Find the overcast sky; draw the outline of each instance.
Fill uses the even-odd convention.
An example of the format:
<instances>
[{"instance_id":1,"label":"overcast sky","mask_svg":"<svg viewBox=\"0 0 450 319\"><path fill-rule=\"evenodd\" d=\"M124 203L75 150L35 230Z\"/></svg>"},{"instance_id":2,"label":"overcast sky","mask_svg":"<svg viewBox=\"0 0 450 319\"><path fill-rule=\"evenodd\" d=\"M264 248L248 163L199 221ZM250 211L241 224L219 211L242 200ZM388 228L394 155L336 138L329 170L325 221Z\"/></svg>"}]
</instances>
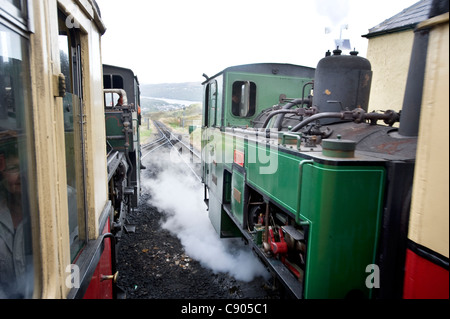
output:
<instances>
[{"instance_id":1,"label":"overcast sky","mask_svg":"<svg viewBox=\"0 0 450 319\"><path fill-rule=\"evenodd\" d=\"M366 56L367 48L367 39L361 37L368 30L419 1L416 0L218 0L97 0L107 30L102 39L103 63L132 68L142 84L180 82L201 82L203 73L212 76L229 66L252 63L265 62L289 63L315 67L326 51L334 49L334 39L350 39L351 44L362 56Z\"/></svg>"}]
</instances>

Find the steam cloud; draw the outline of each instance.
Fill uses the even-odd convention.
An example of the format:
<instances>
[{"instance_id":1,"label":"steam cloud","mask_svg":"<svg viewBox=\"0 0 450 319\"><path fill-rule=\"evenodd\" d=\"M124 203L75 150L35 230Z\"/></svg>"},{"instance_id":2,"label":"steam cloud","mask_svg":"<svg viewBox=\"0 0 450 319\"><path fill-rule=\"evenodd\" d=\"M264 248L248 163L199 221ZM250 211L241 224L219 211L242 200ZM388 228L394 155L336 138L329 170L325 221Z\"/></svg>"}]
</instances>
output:
<instances>
[{"instance_id":1,"label":"steam cloud","mask_svg":"<svg viewBox=\"0 0 450 319\"><path fill-rule=\"evenodd\" d=\"M333 26L337 26L340 22L348 16L349 10L349 0L316 0L316 7L319 14L329 18Z\"/></svg>"},{"instance_id":2,"label":"steam cloud","mask_svg":"<svg viewBox=\"0 0 450 319\"><path fill-rule=\"evenodd\" d=\"M209 268L215 272L227 273L239 280L248 282L259 276L266 277L268 272L248 248L238 239L220 239L210 222L203 199L203 189L190 171L186 170L185 164L175 163L167 153L163 156L158 156L157 160L152 159L152 163L158 165L159 173L157 177L146 181L144 187L151 193L151 205L168 214L166 221L162 221L162 227L177 236L184 247L186 254L198 261L205 267Z\"/></svg>"}]
</instances>

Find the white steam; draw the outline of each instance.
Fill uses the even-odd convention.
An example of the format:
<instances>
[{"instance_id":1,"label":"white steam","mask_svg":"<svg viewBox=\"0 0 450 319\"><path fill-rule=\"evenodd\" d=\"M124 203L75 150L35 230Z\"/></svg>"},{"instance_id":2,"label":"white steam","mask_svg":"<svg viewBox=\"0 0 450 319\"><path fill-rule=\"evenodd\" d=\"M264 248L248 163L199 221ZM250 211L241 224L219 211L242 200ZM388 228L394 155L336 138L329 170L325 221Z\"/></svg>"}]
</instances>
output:
<instances>
[{"instance_id":1,"label":"white steam","mask_svg":"<svg viewBox=\"0 0 450 319\"><path fill-rule=\"evenodd\" d=\"M231 239L220 239L210 222L203 198L203 188L189 170L184 167L185 163L175 162L168 153L163 156L160 152L157 157L150 159L153 163L157 163L159 172L156 178L145 181L144 187L151 195L151 204L158 209L167 213L166 220L162 222L162 227L177 236L184 247L186 254L198 261L205 267L209 268L215 272L228 273L236 279L248 282L259 276L267 276L268 272L250 250L248 246L244 246L241 240Z\"/></svg>"},{"instance_id":2,"label":"white steam","mask_svg":"<svg viewBox=\"0 0 450 319\"><path fill-rule=\"evenodd\" d=\"M349 0L315 0L316 8L318 13L328 18L332 24L332 26L336 26L340 23L346 18L347 18L350 10Z\"/></svg>"}]
</instances>

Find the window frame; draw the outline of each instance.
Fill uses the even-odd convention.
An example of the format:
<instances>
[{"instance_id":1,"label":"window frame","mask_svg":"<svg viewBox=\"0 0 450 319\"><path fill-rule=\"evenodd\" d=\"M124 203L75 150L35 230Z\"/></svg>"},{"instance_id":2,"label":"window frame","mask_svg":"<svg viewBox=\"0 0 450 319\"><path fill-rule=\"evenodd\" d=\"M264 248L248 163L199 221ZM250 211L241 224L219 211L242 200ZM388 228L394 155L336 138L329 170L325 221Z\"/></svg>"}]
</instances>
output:
<instances>
[{"instance_id":1,"label":"window frame","mask_svg":"<svg viewBox=\"0 0 450 319\"><path fill-rule=\"evenodd\" d=\"M0 19L4 18L8 23L7 27L11 27L13 25L24 32L22 35L27 35L28 32L33 32L32 25L33 27L32 18L32 13L31 11L32 5L28 5L30 0L19 0L20 4L20 8L15 5L9 1L5 0L0 0Z\"/></svg>"},{"instance_id":2,"label":"window frame","mask_svg":"<svg viewBox=\"0 0 450 319\"><path fill-rule=\"evenodd\" d=\"M214 80L206 85L205 102L205 116L204 123L206 127L217 127L217 117L218 111L217 113L218 99L218 85L217 80Z\"/></svg>"},{"instance_id":3,"label":"window frame","mask_svg":"<svg viewBox=\"0 0 450 319\"><path fill-rule=\"evenodd\" d=\"M233 117L238 118L249 118L253 117L256 113L256 107L257 87L255 82L247 80L237 80L232 83L231 88L231 106L230 110ZM233 99L236 94L239 94L239 101L237 104ZM242 113L243 110L246 113ZM241 97L244 96L244 99ZM235 113L239 112L239 114Z\"/></svg>"},{"instance_id":4,"label":"window frame","mask_svg":"<svg viewBox=\"0 0 450 319\"><path fill-rule=\"evenodd\" d=\"M83 34L79 28L69 28L66 24L67 14L58 6L58 21L59 25L58 30L59 36L66 36L68 47L70 80L66 78L66 98L68 93L75 97L72 107L73 113L77 117L73 119L74 138L73 141L75 165L73 169L75 176L78 194L76 199L77 207L77 237L79 241L70 243L70 253L71 261L75 262L83 250L88 244L90 240L89 235L89 216L87 198L86 164L85 135L84 121L85 111L83 106L84 84L83 73L82 40ZM72 237L72 231L70 224L70 212L68 206L69 220L69 233ZM64 136L65 146L67 149L67 143L66 136ZM68 183L68 190L70 185Z\"/></svg>"}]
</instances>

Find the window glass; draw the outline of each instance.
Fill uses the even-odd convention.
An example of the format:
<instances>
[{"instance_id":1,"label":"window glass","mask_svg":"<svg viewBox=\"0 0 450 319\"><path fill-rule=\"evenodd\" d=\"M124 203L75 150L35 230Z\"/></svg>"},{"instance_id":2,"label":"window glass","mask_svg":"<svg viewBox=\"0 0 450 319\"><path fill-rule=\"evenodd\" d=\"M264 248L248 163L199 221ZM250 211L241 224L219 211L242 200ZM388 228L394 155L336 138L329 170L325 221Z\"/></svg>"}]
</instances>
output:
<instances>
[{"instance_id":1,"label":"window glass","mask_svg":"<svg viewBox=\"0 0 450 319\"><path fill-rule=\"evenodd\" d=\"M24 30L27 26L28 21L27 10L27 0L0 0L0 10L8 13L10 17L8 17L8 21L18 26ZM14 19L10 19L11 16Z\"/></svg>"},{"instance_id":2,"label":"window glass","mask_svg":"<svg viewBox=\"0 0 450 319\"><path fill-rule=\"evenodd\" d=\"M71 258L72 262L86 243L86 226L87 218L85 208L84 175L83 168L84 166L82 128L82 110L81 59L80 55L81 49L79 35L74 28L69 29L65 24L66 18L60 11L59 16L59 44L61 71L64 74L66 82L66 93L63 99L64 130L66 168L67 187Z\"/></svg>"},{"instance_id":3,"label":"window glass","mask_svg":"<svg viewBox=\"0 0 450 319\"><path fill-rule=\"evenodd\" d=\"M252 82L248 81L237 81L233 83L232 92L232 115L239 117L250 117L254 115L256 110L256 84Z\"/></svg>"},{"instance_id":4,"label":"window glass","mask_svg":"<svg viewBox=\"0 0 450 319\"><path fill-rule=\"evenodd\" d=\"M123 78L119 75L115 75L111 76L113 77L113 88L125 89L124 88Z\"/></svg>"},{"instance_id":5,"label":"window glass","mask_svg":"<svg viewBox=\"0 0 450 319\"><path fill-rule=\"evenodd\" d=\"M124 101L122 96L117 93L108 92L104 94L105 98L105 107L110 108L117 106L123 106Z\"/></svg>"},{"instance_id":6,"label":"window glass","mask_svg":"<svg viewBox=\"0 0 450 319\"><path fill-rule=\"evenodd\" d=\"M20 10L21 8L21 0L8 0L6 1L12 4Z\"/></svg>"},{"instance_id":7,"label":"window glass","mask_svg":"<svg viewBox=\"0 0 450 319\"><path fill-rule=\"evenodd\" d=\"M209 109L208 113L209 119L209 126L212 127L216 126L217 106L217 82L215 81L207 85L209 86L208 93L208 105Z\"/></svg>"},{"instance_id":8,"label":"window glass","mask_svg":"<svg viewBox=\"0 0 450 319\"><path fill-rule=\"evenodd\" d=\"M118 75L117 75L108 74L103 76L104 82L104 89L124 89L124 82L122 76ZM105 93L105 106L108 107L120 106L124 105L124 101L122 100L120 95L117 93L107 92L109 93ZM129 100L128 103L132 103Z\"/></svg>"},{"instance_id":9,"label":"window glass","mask_svg":"<svg viewBox=\"0 0 450 319\"><path fill-rule=\"evenodd\" d=\"M34 284L33 275L33 260L31 234L31 220L32 214L29 207L36 207L29 187L35 181L30 164L35 162L32 157L35 152L31 151L32 135L30 116L31 106L29 98L30 84L28 45L28 41L11 30L0 24L0 298L31 298Z\"/></svg>"},{"instance_id":10,"label":"window glass","mask_svg":"<svg viewBox=\"0 0 450 319\"><path fill-rule=\"evenodd\" d=\"M112 88L112 84L110 75L104 75L103 78L103 84L105 89Z\"/></svg>"},{"instance_id":11,"label":"window glass","mask_svg":"<svg viewBox=\"0 0 450 319\"><path fill-rule=\"evenodd\" d=\"M124 89L124 84L122 76L118 75L105 74L103 78L104 80L104 88L107 89L115 89L113 88L120 89Z\"/></svg>"},{"instance_id":12,"label":"window glass","mask_svg":"<svg viewBox=\"0 0 450 319\"><path fill-rule=\"evenodd\" d=\"M205 88L204 96L203 115L203 126L208 126L209 120L209 96L210 84L207 84Z\"/></svg>"}]
</instances>

